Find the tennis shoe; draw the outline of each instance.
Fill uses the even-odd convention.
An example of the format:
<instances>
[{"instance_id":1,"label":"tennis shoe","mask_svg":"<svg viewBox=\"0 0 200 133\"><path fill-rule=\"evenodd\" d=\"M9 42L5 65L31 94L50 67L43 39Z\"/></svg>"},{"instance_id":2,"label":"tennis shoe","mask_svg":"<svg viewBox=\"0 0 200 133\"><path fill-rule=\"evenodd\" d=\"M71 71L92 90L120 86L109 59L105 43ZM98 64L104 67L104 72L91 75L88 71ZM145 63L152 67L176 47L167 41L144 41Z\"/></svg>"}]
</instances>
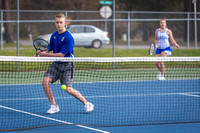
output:
<instances>
[{"instance_id":1,"label":"tennis shoe","mask_svg":"<svg viewBox=\"0 0 200 133\"><path fill-rule=\"evenodd\" d=\"M93 111L94 107L94 105L92 103L88 102L84 105L86 112L87 113L88 113L92 111Z\"/></svg>"},{"instance_id":2,"label":"tennis shoe","mask_svg":"<svg viewBox=\"0 0 200 133\"><path fill-rule=\"evenodd\" d=\"M158 80L166 80L164 76L165 75L160 75L162 76L158 77Z\"/></svg>"},{"instance_id":3,"label":"tennis shoe","mask_svg":"<svg viewBox=\"0 0 200 133\"><path fill-rule=\"evenodd\" d=\"M162 76L160 71L157 76L158 79Z\"/></svg>"},{"instance_id":4,"label":"tennis shoe","mask_svg":"<svg viewBox=\"0 0 200 133\"><path fill-rule=\"evenodd\" d=\"M58 104L57 107L53 105L50 105L50 109L45 113L49 114L53 114L56 113L60 111Z\"/></svg>"},{"instance_id":5,"label":"tennis shoe","mask_svg":"<svg viewBox=\"0 0 200 133\"><path fill-rule=\"evenodd\" d=\"M160 74L162 73L160 71L157 76L158 80L166 80L164 76L165 75Z\"/></svg>"}]
</instances>

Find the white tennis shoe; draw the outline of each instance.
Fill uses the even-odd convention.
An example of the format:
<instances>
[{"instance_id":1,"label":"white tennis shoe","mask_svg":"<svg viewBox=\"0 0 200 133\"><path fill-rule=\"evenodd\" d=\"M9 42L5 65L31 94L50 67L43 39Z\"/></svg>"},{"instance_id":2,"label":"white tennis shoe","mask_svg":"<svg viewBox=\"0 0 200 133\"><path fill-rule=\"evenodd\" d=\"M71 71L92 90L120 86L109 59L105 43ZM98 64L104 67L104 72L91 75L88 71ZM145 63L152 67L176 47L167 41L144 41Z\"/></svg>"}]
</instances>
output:
<instances>
[{"instance_id":1,"label":"white tennis shoe","mask_svg":"<svg viewBox=\"0 0 200 133\"><path fill-rule=\"evenodd\" d=\"M161 72L159 72L157 76L158 80L160 76L161 78Z\"/></svg>"},{"instance_id":2,"label":"white tennis shoe","mask_svg":"<svg viewBox=\"0 0 200 133\"><path fill-rule=\"evenodd\" d=\"M88 113L92 111L93 111L94 107L94 105L92 103L88 102L84 105L86 112L87 113Z\"/></svg>"},{"instance_id":3,"label":"white tennis shoe","mask_svg":"<svg viewBox=\"0 0 200 133\"><path fill-rule=\"evenodd\" d=\"M45 113L49 114L53 114L56 113L60 111L58 104L57 107L53 105L50 105L50 109Z\"/></svg>"},{"instance_id":4,"label":"white tennis shoe","mask_svg":"<svg viewBox=\"0 0 200 133\"><path fill-rule=\"evenodd\" d=\"M163 74L162 76L160 71L157 76L158 80L166 80L164 76Z\"/></svg>"}]
</instances>

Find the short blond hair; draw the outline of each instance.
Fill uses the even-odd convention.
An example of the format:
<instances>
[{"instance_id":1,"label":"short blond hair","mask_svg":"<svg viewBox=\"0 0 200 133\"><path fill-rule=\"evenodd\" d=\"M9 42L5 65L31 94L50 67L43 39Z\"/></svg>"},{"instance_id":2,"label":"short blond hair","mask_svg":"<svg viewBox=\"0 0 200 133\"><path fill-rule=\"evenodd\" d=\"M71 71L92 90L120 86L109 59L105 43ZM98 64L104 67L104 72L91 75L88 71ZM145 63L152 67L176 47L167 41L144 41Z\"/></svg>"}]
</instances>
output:
<instances>
[{"instance_id":1,"label":"short blond hair","mask_svg":"<svg viewBox=\"0 0 200 133\"><path fill-rule=\"evenodd\" d=\"M60 13L56 15L55 18L65 18L65 15L62 13Z\"/></svg>"}]
</instances>

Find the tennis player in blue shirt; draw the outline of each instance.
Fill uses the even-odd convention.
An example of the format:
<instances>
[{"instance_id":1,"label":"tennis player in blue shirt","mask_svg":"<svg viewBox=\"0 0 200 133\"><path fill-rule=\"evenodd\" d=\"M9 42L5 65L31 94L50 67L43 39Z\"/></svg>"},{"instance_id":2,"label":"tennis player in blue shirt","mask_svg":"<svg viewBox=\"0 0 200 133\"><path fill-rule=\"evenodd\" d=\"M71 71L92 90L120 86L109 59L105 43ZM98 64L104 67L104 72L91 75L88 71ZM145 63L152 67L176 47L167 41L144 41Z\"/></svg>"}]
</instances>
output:
<instances>
[{"instance_id":1,"label":"tennis player in blue shirt","mask_svg":"<svg viewBox=\"0 0 200 133\"><path fill-rule=\"evenodd\" d=\"M87 113L92 111L94 107L94 105L86 100L81 94L81 93L74 89L73 89L72 85L73 83L74 63L70 62L55 62L51 64L49 68L46 72L43 79L42 83L44 90L45 93L49 100L51 104L50 109L45 113L52 114L56 113L60 111L59 107L56 103L51 89L50 87L50 83L53 83L56 82L59 78L62 85L66 85L67 87L65 91L73 96L84 104L85 109ZM74 40L71 34L66 30L65 25L66 27L66 22L65 15L61 13L55 16L55 25L57 29L57 31L53 33L50 40L50 44L47 48L47 50L42 52L38 51L37 52L40 56L53 57L74 57L73 49L74 47ZM53 54L48 52L53 51Z\"/></svg>"},{"instance_id":2,"label":"tennis player in blue shirt","mask_svg":"<svg viewBox=\"0 0 200 133\"><path fill-rule=\"evenodd\" d=\"M179 47L179 46L174 39L172 33L172 32L169 28L168 30L166 20L165 18L160 20L160 28L158 29L156 29L155 33L155 37L154 42L157 48L155 55L157 57L166 57L170 55L171 55L172 50L170 46L169 39L178 49ZM165 70L164 62L157 62L155 63L157 68L158 68L159 72L157 76L158 80L166 80L164 76Z\"/></svg>"}]
</instances>

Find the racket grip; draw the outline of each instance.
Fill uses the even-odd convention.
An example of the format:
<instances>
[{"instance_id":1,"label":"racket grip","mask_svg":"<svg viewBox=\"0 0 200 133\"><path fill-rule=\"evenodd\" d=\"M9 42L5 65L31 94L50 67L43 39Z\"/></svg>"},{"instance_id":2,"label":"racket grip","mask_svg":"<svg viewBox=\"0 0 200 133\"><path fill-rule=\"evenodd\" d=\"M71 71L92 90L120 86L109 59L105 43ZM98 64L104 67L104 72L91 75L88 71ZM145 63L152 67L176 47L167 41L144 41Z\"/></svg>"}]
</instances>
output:
<instances>
[{"instance_id":1,"label":"racket grip","mask_svg":"<svg viewBox=\"0 0 200 133\"><path fill-rule=\"evenodd\" d=\"M36 53L35 57L40 57L39 54Z\"/></svg>"}]
</instances>

